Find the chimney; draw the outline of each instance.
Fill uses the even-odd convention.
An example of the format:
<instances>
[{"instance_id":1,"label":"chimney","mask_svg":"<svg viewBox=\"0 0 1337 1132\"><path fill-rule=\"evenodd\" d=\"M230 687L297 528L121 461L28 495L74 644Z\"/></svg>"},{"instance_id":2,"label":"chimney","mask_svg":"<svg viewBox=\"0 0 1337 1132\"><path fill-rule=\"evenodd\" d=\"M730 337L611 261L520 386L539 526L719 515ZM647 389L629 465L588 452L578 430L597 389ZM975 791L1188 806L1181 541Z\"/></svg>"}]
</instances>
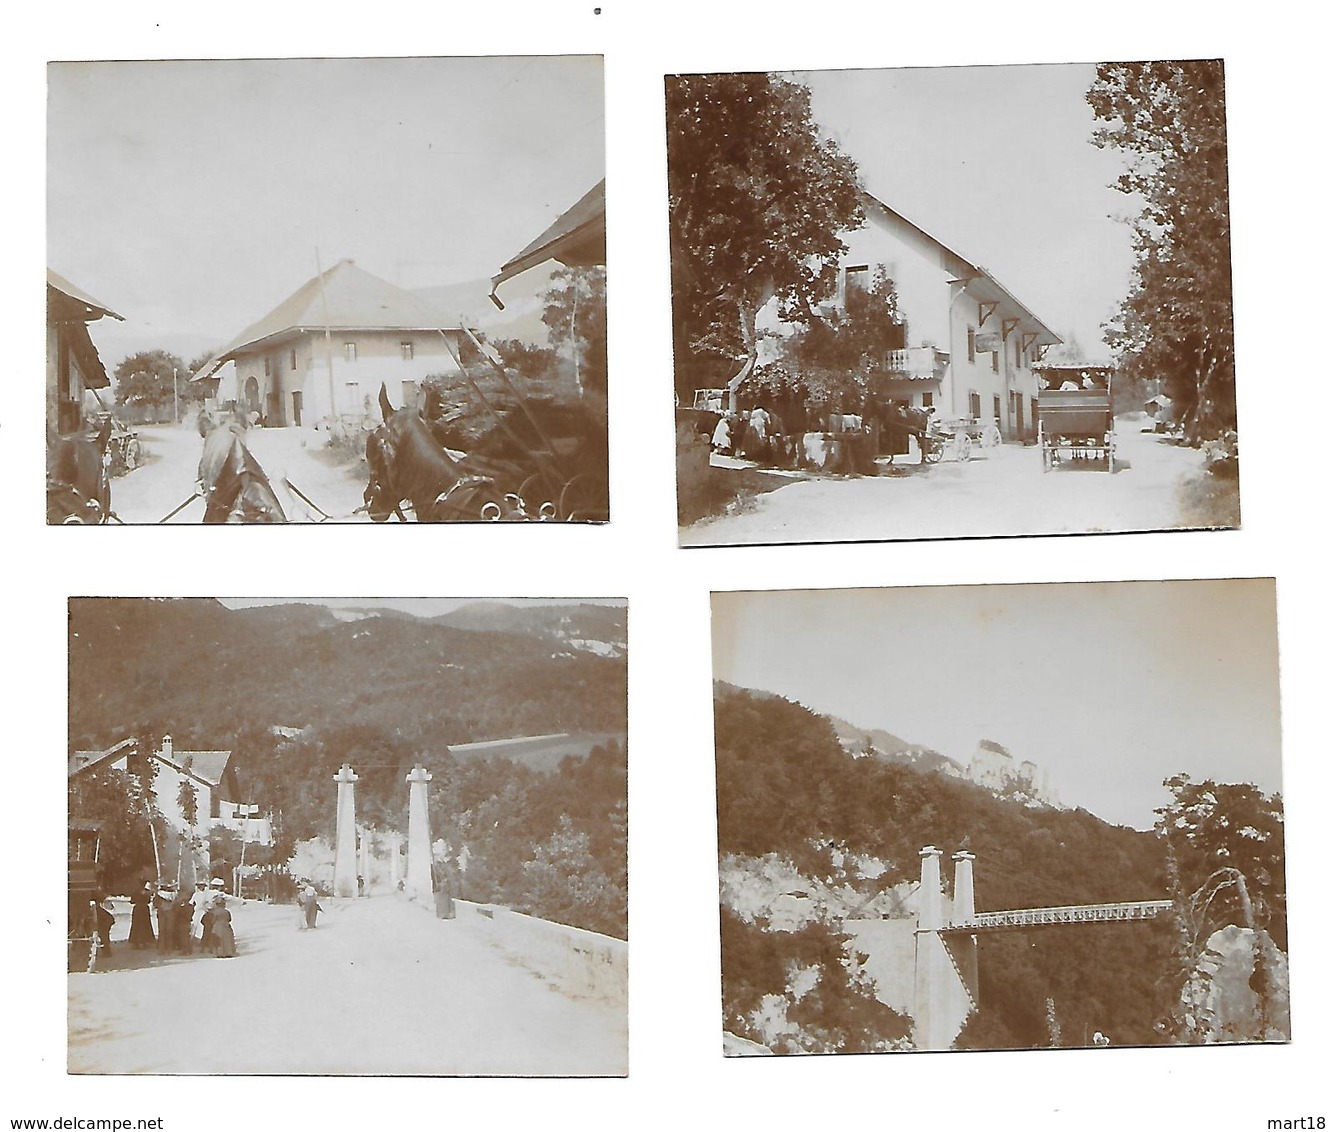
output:
<instances>
[{"instance_id":1,"label":"chimney","mask_svg":"<svg viewBox=\"0 0 1337 1132\"><path fill-rule=\"evenodd\" d=\"M942 851L932 846L926 846L920 850L921 864L921 879L919 893L919 911L918 926L920 930L938 930L943 926L942 917L942 895L940 868L940 859Z\"/></svg>"},{"instance_id":2,"label":"chimney","mask_svg":"<svg viewBox=\"0 0 1337 1132\"><path fill-rule=\"evenodd\" d=\"M173 761L173 743L171 735L164 735L160 749L160 753L165 760L169 761Z\"/></svg>"},{"instance_id":3,"label":"chimney","mask_svg":"<svg viewBox=\"0 0 1337 1132\"><path fill-rule=\"evenodd\" d=\"M956 925L968 922L975 916L975 908L973 882L973 868L974 854L965 849L954 853L952 858L955 863L953 913L952 920Z\"/></svg>"}]
</instances>

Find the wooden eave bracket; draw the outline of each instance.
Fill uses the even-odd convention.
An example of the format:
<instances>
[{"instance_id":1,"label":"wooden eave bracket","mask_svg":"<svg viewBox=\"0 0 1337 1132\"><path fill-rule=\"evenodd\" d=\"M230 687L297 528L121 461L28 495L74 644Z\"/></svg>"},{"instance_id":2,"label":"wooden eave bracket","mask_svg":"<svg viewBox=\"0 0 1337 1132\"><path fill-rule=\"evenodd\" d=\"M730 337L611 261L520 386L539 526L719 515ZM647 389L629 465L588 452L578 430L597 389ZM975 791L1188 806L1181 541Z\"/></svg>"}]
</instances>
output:
<instances>
[{"instance_id":1,"label":"wooden eave bracket","mask_svg":"<svg viewBox=\"0 0 1337 1132\"><path fill-rule=\"evenodd\" d=\"M1023 351L1028 351L1039 336L1039 332L1023 332L1022 337L1022 345Z\"/></svg>"},{"instance_id":2,"label":"wooden eave bracket","mask_svg":"<svg viewBox=\"0 0 1337 1132\"><path fill-rule=\"evenodd\" d=\"M978 305L978 326L982 328L989 317L997 307L998 303L996 302L980 302Z\"/></svg>"},{"instance_id":3,"label":"wooden eave bracket","mask_svg":"<svg viewBox=\"0 0 1337 1132\"><path fill-rule=\"evenodd\" d=\"M1019 317L1018 318L1003 319L1001 323L1002 329L1002 337L1005 342L1010 333L1016 328L1020 321Z\"/></svg>"}]
</instances>

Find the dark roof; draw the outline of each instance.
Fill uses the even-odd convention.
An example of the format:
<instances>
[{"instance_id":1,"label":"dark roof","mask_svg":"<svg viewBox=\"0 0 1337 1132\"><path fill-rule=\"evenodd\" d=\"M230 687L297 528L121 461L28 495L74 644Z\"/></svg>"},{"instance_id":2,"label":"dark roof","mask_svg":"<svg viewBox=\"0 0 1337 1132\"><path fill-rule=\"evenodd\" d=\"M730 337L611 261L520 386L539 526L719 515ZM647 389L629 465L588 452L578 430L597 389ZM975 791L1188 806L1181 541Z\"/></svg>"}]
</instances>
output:
<instances>
[{"instance_id":1,"label":"dark roof","mask_svg":"<svg viewBox=\"0 0 1337 1132\"><path fill-rule=\"evenodd\" d=\"M415 330L432 331L457 328L454 321L418 296L357 267L352 259L345 259L305 283L261 319L244 330L231 343L207 362L191 379L207 377L225 361L266 340L284 337L305 330Z\"/></svg>"},{"instance_id":2,"label":"dark roof","mask_svg":"<svg viewBox=\"0 0 1337 1132\"><path fill-rule=\"evenodd\" d=\"M944 266L966 283L971 294L981 301L998 303L1004 310L1004 316L1021 318L1037 336L1038 345L1057 345L1063 340L1045 325L1033 312L1007 290L989 271L967 259L867 191L862 191L865 206L881 211L899 223L907 226L938 247L944 256Z\"/></svg>"},{"instance_id":3,"label":"dark roof","mask_svg":"<svg viewBox=\"0 0 1337 1132\"><path fill-rule=\"evenodd\" d=\"M591 266L605 263L605 181L601 180L524 248L505 263L491 281L493 295L501 283L547 260L554 259L568 266Z\"/></svg>"},{"instance_id":4,"label":"dark roof","mask_svg":"<svg viewBox=\"0 0 1337 1132\"><path fill-rule=\"evenodd\" d=\"M174 749L171 758L164 757L160 750L151 751L150 757L212 788L220 784L225 774L232 755L232 751L190 751ZM139 748L138 740L132 737L123 740L103 751L75 751L69 760L68 778L115 762ZM188 758L189 770L184 766Z\"/></svg>"}]
</instances>

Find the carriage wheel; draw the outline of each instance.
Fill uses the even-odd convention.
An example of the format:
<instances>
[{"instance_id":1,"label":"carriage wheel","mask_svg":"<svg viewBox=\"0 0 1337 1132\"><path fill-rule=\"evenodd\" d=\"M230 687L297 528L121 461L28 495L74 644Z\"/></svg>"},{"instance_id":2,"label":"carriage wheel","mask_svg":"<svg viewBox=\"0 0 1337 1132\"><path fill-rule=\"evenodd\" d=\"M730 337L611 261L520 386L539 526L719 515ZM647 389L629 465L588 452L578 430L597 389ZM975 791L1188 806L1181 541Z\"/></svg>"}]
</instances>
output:
<instances>
[{"instance_id":1,"label":"carriage wheel","mask_svg":"<svg viewBox=\"0 0 1337 1132\"><path fill-rule=\"evenodd\" d=\"M955 437L955 457L958 462L969 462L972 454L972 446L969 434L963 431Z\"/></svg>"},{"instance_id":2,"label":"carriage wheel","mask_svg":"<svg viewBox=\"0 0 1337 1132\"><path fill-rule=\"evenodd\" d=\"M556 517L563 521L604 521L608 514L607 485L605 481L591 474L578 474L563 486L558 502Z\"/></svg>"},{"instance_id":3,"label":"carriage wheel","mask_svg":"<svg viewBox=\"0 0 1337 1132\"><path fill-rule=\"evenodd\" d=\"M923 452L924 460L930 464L935 464L941 461L943 455L944 445L942 441L934 438L925 438L923 444Z\"/></svg>"},{"instance_id":4,"label":"carriage wheel","mask_svg":"<svg viewBox=\"0 0 1337 1132\"><path fill-rule=\"evenodd\" d=\"M534 473L522 482L517 493L524 503L527 513L531 516L541 516L545 509L552 510L556 506L552 499L554 493L550 490L548 477L541 473Z\"/></svg>"}]
</instances>

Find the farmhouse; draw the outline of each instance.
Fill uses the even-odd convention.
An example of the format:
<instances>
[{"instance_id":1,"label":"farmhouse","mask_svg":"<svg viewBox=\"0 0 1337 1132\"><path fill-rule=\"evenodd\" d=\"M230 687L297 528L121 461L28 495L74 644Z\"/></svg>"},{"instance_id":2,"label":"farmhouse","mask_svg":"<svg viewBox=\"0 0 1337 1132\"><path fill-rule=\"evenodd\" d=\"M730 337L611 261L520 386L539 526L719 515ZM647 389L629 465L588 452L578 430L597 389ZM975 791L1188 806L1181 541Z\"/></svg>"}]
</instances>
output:
<instances>
[{"instance_id":1,"label":"farmhouse","mask_svg":"<svg viewBox=\"0 0 1337 1132\"><path fill-rule=\"evenodd\" d=\"M209 833L213 827L227 827L247 841L268 844L273 839L269 818L252 816L255 808L239 801L241 793L232 763L232 752L221 750L192 751L175 749L171 735L166 735L158 748L144 756L152 771L151 784L154 805L176 836L176 846L169 840L162 848L164 860L175 860L179 846L194 841L196 867L207 872ZM134 738L127 738L103 751L75 751L69 761L68 776L71 781L100 769L111 768L124 772L129 768L129 759L140 757L140 743ZM183 786L188 784L195 796L195 821L189 822L182 808Z\"/></svg>"},{"instance_id":2,"label":"farmhouse","mask_svg":"<svg viewBox=\"0 0 1337 1132\"><path fill-rule=\"evenodd\" d=\"M191 379L196 382L222 378L217 396L222 405L233 401L245 412L257 414L266 426L311 425L336 415L362 418L372 412L382 382L397 405L415 405L424 378L458 373L461 329L424 299L375 276L345 258L306 283L207 362Z\"/></svg>"},{"instance_id":3,"label":"farmhouse","mask_svg":"<svg viewBox=\"0 0 1337 1132\"><path fill-rule=\"evenodd\" d=\"M1032 370L1047 348L1062 340L984 268L972 262L869 193L862 192L865 226L841 235L848 249L841 259L836 293L819 310L830 317L843 311L851 290L872 288L880 274L894 282L904 335L903 348L891 350L881 369L883 396L912 408L932 408L943 419L969 417L984 421L996 420L1005 439L1029 439L1035 435L1037 412L1036 383ZM784 330L772 312L765 317L770 330Z\"/></svg>"},{"instance_id":4,"label":"farmhouse","mask_svg":"<svg viewBox=\"0 0 1337 1132\"><path fill-rule=\"evenodd\" d=\"M85 390L107 388L110 380L89 334L88 324L107 316L123 322L124 318L48 268L46 289L47 305L47 405L48 433L62 436L80 432L84 428L83 402Z\"/></svg>"}]
</instances>

